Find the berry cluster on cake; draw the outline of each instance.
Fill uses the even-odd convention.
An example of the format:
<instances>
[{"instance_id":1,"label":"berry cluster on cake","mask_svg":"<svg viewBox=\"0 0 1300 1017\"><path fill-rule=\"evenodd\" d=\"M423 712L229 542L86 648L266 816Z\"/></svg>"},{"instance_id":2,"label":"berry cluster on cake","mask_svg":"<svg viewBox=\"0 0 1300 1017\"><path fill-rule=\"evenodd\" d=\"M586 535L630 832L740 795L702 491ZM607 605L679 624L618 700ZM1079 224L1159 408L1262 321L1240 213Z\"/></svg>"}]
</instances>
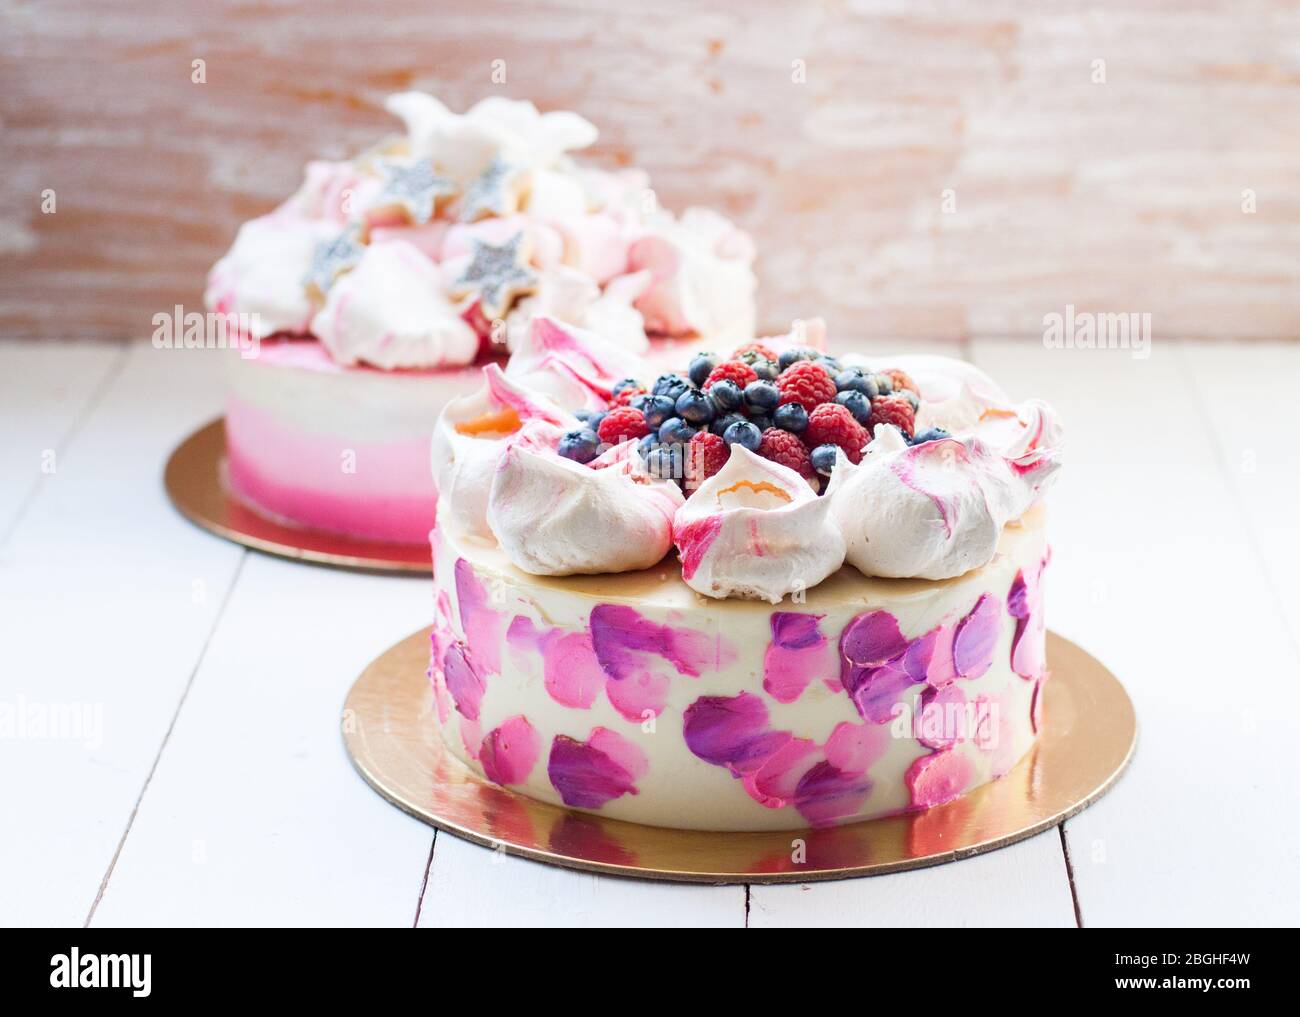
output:
<instances>
[{"instance_id":1,"label":"berry cluster on cake","mask_svg":"<svg viewBox=\"0 0 1300 1017\"><path fill-rule=\"evenodd\" d=\"M504 367L487 365L481 390L447 404L433 436L433 470L441 496L433 543L436 597L430 674L442 738L452 753L488 779L538 799L638 823L712 830L784 829L869 819L938 805L1006 773L1031 749L1039 727L1045 669L1042 579L1049 556L1041 501L1060 467L1061 428L1050 408L1037 400L1016 404L987 376L967 363L937 357L830 355L818 320L785 335L694 354L677 371L663 372L600 335L541 314Z\"/></svg>"},{"instance_id":2,"label":"berry cluster on cake","mask_svg":"<svg viewBox=\"0 0 1300 1017\"><path fill-rule=\"evenodd\" d=\"M446 400L478 384L479 368L520 345L537 315L596 331L624 352L641 355L674 341L741 337L753 334L753 248L747 236L718 214L696 208L676 217L658 208L645 173L634 169L612 172L581 164L570 154L594 143L598 132L573 112L540 113L531 103L490 97L458 115L427 94L411 92L390 96L386 107L405 123L405 132L345 162L309 162L302 187L273 212L243 224L232 248L210 271L206 301L242 338L246 355L230 358L232 383L226 413L229 483L235 493L268 516L304 527L362 538L411 544L427 541L436 495L427 467L428 437Z\"/></svg>"}]
</instances>

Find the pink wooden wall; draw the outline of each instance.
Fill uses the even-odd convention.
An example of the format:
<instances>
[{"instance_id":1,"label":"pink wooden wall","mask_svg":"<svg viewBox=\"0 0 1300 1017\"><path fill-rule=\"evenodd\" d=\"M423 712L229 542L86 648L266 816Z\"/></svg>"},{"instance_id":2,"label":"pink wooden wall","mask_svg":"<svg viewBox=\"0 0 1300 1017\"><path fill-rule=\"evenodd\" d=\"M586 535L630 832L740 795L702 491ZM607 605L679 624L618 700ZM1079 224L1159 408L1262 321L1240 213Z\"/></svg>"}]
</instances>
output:
<instances>
[{"instance_id":1,"label":"pink wooden wall","mask_svg":"<svg viewBox=\"0 0 1300 1017\"><path fill-rule=\"evenodd\" d=\"M263 211L294 188L307 156L342 157L390 129L379 103L390 90L424 87L458 109L493 91L583 113L603 129L596 160L647 166L664 204L712 203L752 230L761 250L760 320L769 327L820 312L839 334L951 338L990 335L1041 336L1043 316L1072 302L1079 310L1151 312L1156 337L1300 337L1300 11L1294 3L1170 0L795 3L663 0L643 5L580 0L333 3L14 2L0 9L0 335L107 336L147 334L152 312L179 303L198 307L205 270L227 245L239 220ZM205 59L207 84L191 83L191 60ZM492 60L505 60L506 85L491 83ZM55 190L57 212L41 213L43 190Z\"/></svg>"}]
</instances>

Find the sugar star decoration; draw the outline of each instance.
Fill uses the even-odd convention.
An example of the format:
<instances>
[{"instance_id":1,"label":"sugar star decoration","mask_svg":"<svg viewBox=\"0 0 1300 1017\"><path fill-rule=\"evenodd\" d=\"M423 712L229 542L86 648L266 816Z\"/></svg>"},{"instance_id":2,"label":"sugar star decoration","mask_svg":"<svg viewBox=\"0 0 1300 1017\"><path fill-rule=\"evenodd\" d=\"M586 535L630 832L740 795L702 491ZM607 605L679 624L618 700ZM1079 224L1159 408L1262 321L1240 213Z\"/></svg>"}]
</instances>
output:
<instances>
[{"instance_id":1,"label":"sugar star decoration","mask_svg":"<svg viewBox=\"0 0 1300 1017\"><path fill-rule=\"evenodd\" d=\"M436 173L428 160L422 160L412 164L386 163L383 168L386 179L376 204L381 205L390 202L401 206L414 224L427 223L433 216L438 198L455 194L457 190L455 182Z\"/></svg>"},{"instance_id":2,"label":"sugar star decoration","mask_svg":"<svg viewBox=\"0 0 1300 1017\"><path fill-rule=\"evenodd\" d=\"M500 156L494 158L480 175L469 187L464 198L460 214L461 221L472 222L490 216L506 216L518 210L520 180L524 167L504 161Z\"/></svg>"},{"instance_id":3,"label":"sugar star decoration","mask_svg":"<svg viewBox=\"0 0 1300 1017\"><path fill-rule=\"evenodd\" d=\"M492 245L476 238L471 262L454 285L457 296L476 291L479 295L480 311L489 320L502 318L516 297L535 291L539 278L527 265L521 253L524 235L521 231L503 245Z\"/></svg>"},{"instance_id":4,"label":"sugar star decoration","mask_svg":"<svg viewBox=\"0 0 1300 1017\"><path fill-rule=\"evenodd\" d=\"M356 265L365 249L359 241L360 231L356 226L347 228L331 239L317 244L313 254L312 261L303 284L315 287L322 295L326 295L339 275Z\"/></svg>"}]
</instances>

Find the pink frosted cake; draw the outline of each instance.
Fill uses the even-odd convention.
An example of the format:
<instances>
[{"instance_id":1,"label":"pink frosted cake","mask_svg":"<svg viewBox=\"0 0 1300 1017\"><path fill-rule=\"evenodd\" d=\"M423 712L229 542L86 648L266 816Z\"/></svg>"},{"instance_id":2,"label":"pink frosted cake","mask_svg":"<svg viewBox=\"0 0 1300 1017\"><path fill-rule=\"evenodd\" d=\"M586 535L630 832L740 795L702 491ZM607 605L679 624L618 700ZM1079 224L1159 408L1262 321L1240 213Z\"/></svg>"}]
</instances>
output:
<instances>
[{"instance_id":1,"label":"pink frosted cake","mask_svg":"<svg viewBox=\"0 0 1300 1017\"><path fill-rule=\"evenodd\" d=\"M1059 467L1060 429L1050 409L1040 402L1013 404L995 383L968 364L934 357L827 357L817 321L802 334L752 342L719 356L698 353L684 371L652 377L629 370L625 352L591 333L539 316L505 369L487 367L482 389L447 405L434 436L433 467L441 498L434 542L436 602L430 677L442 737L450 752L487 779L544 801L629 821L676 827L739 831L837 824L933 807L1003 775L1023 757L1038 735L1045 679L1042 577L1049 558L1042 498Z\"/></svg>"},{"instance_id":2,"label":"pink frosted cake","mask_svg":"<svg viewBox=\"0 0 1300 1017\"><path fill-rule=\"evenodd\" d=\"M435 493L427 468L427 439L446 400L478 385L479 367L520 344L537 314L598 332L626 354L648 354L654 346L711 337L731 341L752 333L754 281L750 240L721 216L690 208L679 219L657 208L645 174L635 170L608 172L581 165L568 154L595 141L596 128L572 112L539 113L532 104L492 97L457 115L429 95L404 92L387 100L407 131L348 162L310 162L302 188L273 212L243 225L233 246L210 273L206 301L251 348L230 359L231 391L227 409L228 481L237 495L264 514L286 523L373 540L423 544L433 521Z\"/></svg>"}]
</instances>

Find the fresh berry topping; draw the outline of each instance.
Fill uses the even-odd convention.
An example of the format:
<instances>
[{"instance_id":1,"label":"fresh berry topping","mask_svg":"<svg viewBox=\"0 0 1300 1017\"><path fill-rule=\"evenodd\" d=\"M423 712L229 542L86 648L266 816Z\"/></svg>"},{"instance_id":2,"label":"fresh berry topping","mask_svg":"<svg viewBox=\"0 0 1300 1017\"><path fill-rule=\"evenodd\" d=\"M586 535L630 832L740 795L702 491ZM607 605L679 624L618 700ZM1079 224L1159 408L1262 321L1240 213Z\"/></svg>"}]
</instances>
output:
<instances>
[{"instance_id":1,"label":"fresh berry topping","mask_svg":"<svg viewBox=\"0 0 1300 1017\"><path fill-rule=\"evenodd\" d=\"M677 398L675 405L675 414L693 425L701 425L706 424L713 420L716 414L715 406L709 395L698 389L688 389Z\"/></svg>"},{"instance_id":2,"label":"fresh berry topping","mask_svg":"<svg viewBox=\"0 0 1300 1017\"><path fill-rule=\"evenodd\" d=\"M764 430L757 451L760 456L781 464L805 476L812 472L808 451L798 437L790 432L774 428Z\"/></svg>"},{"instance_id":3,"label":"fresh berry topping","mask_svg":"<svg viewBox=\"0 0 1300 1017\"><path fill-rule=\"evenodd\" d=\"M838 360L832 356L826 355L821 355L813 361L824 368L833 379L842 369Z\"/></svg>"},{"instance_id":4,"label":"fresh berry topping","mask_svg":"<svg viewBox=\"0 0 1300 1017\"><path fill-rule=\"evenodd\" d=\"M869 422L873 435L877 426L881 424L893 424L908 438L913 434L915 421L915 412L909 400L900 395L881 396L871 401L871 414Z\"/></svg>"},{"instance_id":5,"label":"fresh berry topping","mask_svg":"<svg viewBox=\"0 0 1300 1017\"><path fill-rule=\"evenodd\" d=\"M840 392L853 391L861 393L869 400L876 397L879 393L874 377L859 368L851 367L840 372L835 379L837 388Z\"/></svg>"},{"instance_id":6,"label":"fresh berry topping","mask_svg":"<svg viewBox=\"0 0 1300 1017\"><path fill-rule=\"evenodd\" d=\"M810 454L810 463L817 473L830 477L836 461L838 449L836 445L828 443L815 447Z\"/></svg>"},{"instance_id":7,"label":"fresh berry topping","mask_svg":"<svg viewBox=\"0 0 1300 1017\"><path fill-rule=\"evenodd\" d=\"M756 426L761 432L770 428L774 427L774 422L771 416L766 414L751 414L749 418L750 422Z\"/></svg>"},{"instance_id":8,"label":"fresh berry topping","mask_svg":"<svg viewBox=\"0 0 1300 1017\"><path fill-rule=\"evenodd\" d=\"M733 382L742 389L751 382L757 379L757 374L749 365L737 360L730 360L715 366L709 374L703 387L706 391L714 384L723 380L728 380Z\"/></svg>"},{"instance_id":9,"label":"fresh berry topping","mask_svg":"<svg viewBox=\"0 0 1300 1017\"><path fill-rule=\"evenodd\" d=\"M752 422L747 420L730 424L722 436L727 445L739 444L751 451L757 451L761 441L762 433L758 427Z\"/></svg>"},{"instance_id":10,"label":"fresh berry topping","mask_svg":"<svg viewBox=\"0 0 1300 1017\"><path fill-rule=\"evenodd\" d=\"M615 405L625 407L630 406L633 400L642 395L646 394L644 388L634 383L634 384L616 390L613 395L613 401Z\"/></svg>"},{"instance_id":11,"label":"fresh berry topping","mask_svg":"<svg viewBox=\"0 0 1300 1017\"><path fill-rule=\"evenodd\" d=\"M666 420L675 414L675 400L665 395L648 395L641 398L641 405L636 408L641 408L649 428L656 429Z\"/></svg>"},{"instance_id":12,"label":"fresh berry topping","mask_svg":"<svg viewBox=\"0 0 1300 1017\"><path fill-rule=\"evenodd\" d=\"M774 381L779 377L780 369L776 361L760 359L751 364L759 380Z\"/></svg>"},{"instance_id":13,"label":"fresh berry topping","mask_svg":"<svg viewBox=\"0 0 1300 1017\"><path fill-rule=\"evenodd\" d=\"M771 361L777 361L777 354L763 344L755 341L741 345L732 354L732 359L744 359L747 354L754 354L759 358Z\"/></svg>"},{"instance_id":14,"label":"fresh berry topping","mask_svg":"<svg viewBox=\"0 0 1300 1017\"><path fill-rule=\"evenodd\" d=\"M796 362L804 360L812 360L819 356L818 351L805 347L790 347L779 355L778 362L780 370L784 371Z\"/></svg>"},{"instance_id":15,"label":"fresh berry topping","mask_svg":"<svg viewBox=\"0 0 1300 1017\"><path fill-rule=\"evenodd\" d=\"M801 433L806 429L808 422L808 413L800 403L793 402L778 406L773 415L773 421L775 426L797 434Z\"/></svg>"},{"instance_id":16,"label":"fresh berry topping","mask_svg":"<svg viewBox=\"0 0 1300 1017\"><path fill-rule=\"evenodd\" d=\"M695 435L697 430L681 418L673 416L663 422L658 431L658 437L661 442L672 444L683 444L690 441Z\"/></svg>"},{"instance_id":17,"label":"fresh berry topping","mask_svg":"<svg viewBox=\"0 0 1300 1017\"><path fill-rule=\"evenodd\" d=\"M709 376L718 363L717 355L710 353L699 353L689 362L688 375L691 384L697 387L703 387Z\"/></svg>"},{"instance_id":18,"label":"fresh berry topping","mask_svg":"<svg viewBox=\"0 0 1300 1017\"><path fill-rule=\"evenodd\" d=\"M876 384L879 395L888 395L892 393L893 389L893 385L892 378L887 374L876 373L872 377Z\"/></svg>"},{"instance_id":19,"label":"fresh berry topping","mask_svg":"<svg viewBox=\"0 0 1300 1017\"><path fill-rule=\"evenodd\" d=\"M649 434L645 416L641 411L630 406L620 406L608 412L599 424L597 432L602 442L616 444L629 439L638 439Z\"/></svg>"},{"instance_id":20,"label":"fresh berry topping","mask_svg":"<svg viewBox=\"0 0 1300 1017\"><path fill-rule=\"evenodd\" d=\"M744 400L742 389L735 382L725 379L715 383L709 387L708 393L719 413L727 413L739 410L743 404Z\"/></svg>"},{"instance_id":21,"label":"fresh berry topping","mask_svg":"<svg viewBox=\"0 0 1300 1017\"><path fill-rule=\"evenodd\" d=\"M837 403L827 403L817 407L810 413L808 426L803 436L804 442L809 446L814 447L829 443L842 449L851 462L858 463L861 458L861 450L869 441L869 433L853 416L848 408Z\"/></svg>"},{"instance_id":22,"label":"fresh berry topping","mask_svg":"<svg viewBox=\"0 0 1300 1017\"><path fill-rule=\"evenodd\" d=\"M557 446L557 451L559 455L581 464L586 464L596 457L600 440L599 436L586 427L564 433Z\"/></svg>"},{"instance_id":23,"label":"fresh berry topping","mask_svg":"<svg viewBox=\"0 0 1300 1017\"><path fill-rule=\"evenodd\" d=\"M933 427L916 435L910 442L913 445L918 445L933 441L937 441L951 437L951 435L946 429L939 427Z\"/></svg>"},{"instance_id":24,"label":"fresh berry topping","mask_svg":"<svg viewBox=\"0 0 1300 1017\"><path fill-rule=\"evenodd\" d=\"M711 424L709 429L714 433L720 436L724 434L727 428L736 423L742 423L746 422L748 418L739 413L731 413L718 418Z\"/></svg>"},{"instance_id":25,"label":"fresh berry topping","mask_svg":"<svg viewBox=\"0 0 1300 1017\"><path fill-rule=\"evenodd\" d=\"M902 390L897 390L895 394L906 398L913 408L914 413L920 410L920 396L912 390L904 389Z\"/></svg>"},{"instance_id":26,"label":"fresh berry topping","mask_svg":"<svg viewBox=\"0 0 1300 1017\"><path fill-rule=\"evenodd\" d=\"M744 401L749 412L770 413L780 404L781 392L773 382L762 380L757 380L744 387Z\"/></svg>"},{"instance_id":27,"label":"fresh berry topping","mask_svg":"<svg viewBox=\"0 0 1300 1017\"><path fill-rule=\"evenodd\" d=\"M689 387L687 380L679 374L664 374L657 378L651 390L653 394L666 396L675 400L678 395Z\"/></svg>"},{"instance_id":28,"label":"fresh berry topping","mask_svg":"<svg viewBox=\"0 0 1300 1017\"><path fill-rule=\"evenodd\" d=\"M819 405L832 401L837 393L835 383L825 369L811 361L798 361L780 375L776 383L780 391L780 403L798 402L810 413Z\"/></svg>"},{"instance_id":29,"label":"fresh berry topping","mask_svg":"<svg viewBox=\"0 0 1300 1017\"><path fill-rule=\"evenodd\" d=\"M864 425L869 423L871 411L871 403L867 396L859 391L850 389L839 392L835 398L835 402L848 408L855 420Z\"/></svg>"},{"instance_id":30,"label":"fresh berry topping","mask_svg":"<svg viewBox=\"0 0 1300 1017\"><path fill-rule=\"evenodd\" d=\"M890 369L880 373L890 378L894 391L907 390L919 394L919 387L907 373L899 369Z\"/></svg>"},{"instance_id":31,"label":"fresh berry topping","mask_svg":"<svg viewBox=\"0 0 1300 1017\"><path fill-rule=\"evenodd\" d=\"M727 443L719 436L706 431L701 431L690 440L687 452L688 476L696 480L706 479L719 471L729 458L730 449Z\"/></svg>"},{"instance_id":32,"label":"fresh berry topping","mask_svg":"<svg viewBox=\"0 0 1300 1017\"><path fill-rule=\"evenodd\" d=\"M655 434L648 434L641 438L637 444L637 452L643 460L647 459L651 452L657 446L657 440Z\"/></svg>"}]
</instances>

